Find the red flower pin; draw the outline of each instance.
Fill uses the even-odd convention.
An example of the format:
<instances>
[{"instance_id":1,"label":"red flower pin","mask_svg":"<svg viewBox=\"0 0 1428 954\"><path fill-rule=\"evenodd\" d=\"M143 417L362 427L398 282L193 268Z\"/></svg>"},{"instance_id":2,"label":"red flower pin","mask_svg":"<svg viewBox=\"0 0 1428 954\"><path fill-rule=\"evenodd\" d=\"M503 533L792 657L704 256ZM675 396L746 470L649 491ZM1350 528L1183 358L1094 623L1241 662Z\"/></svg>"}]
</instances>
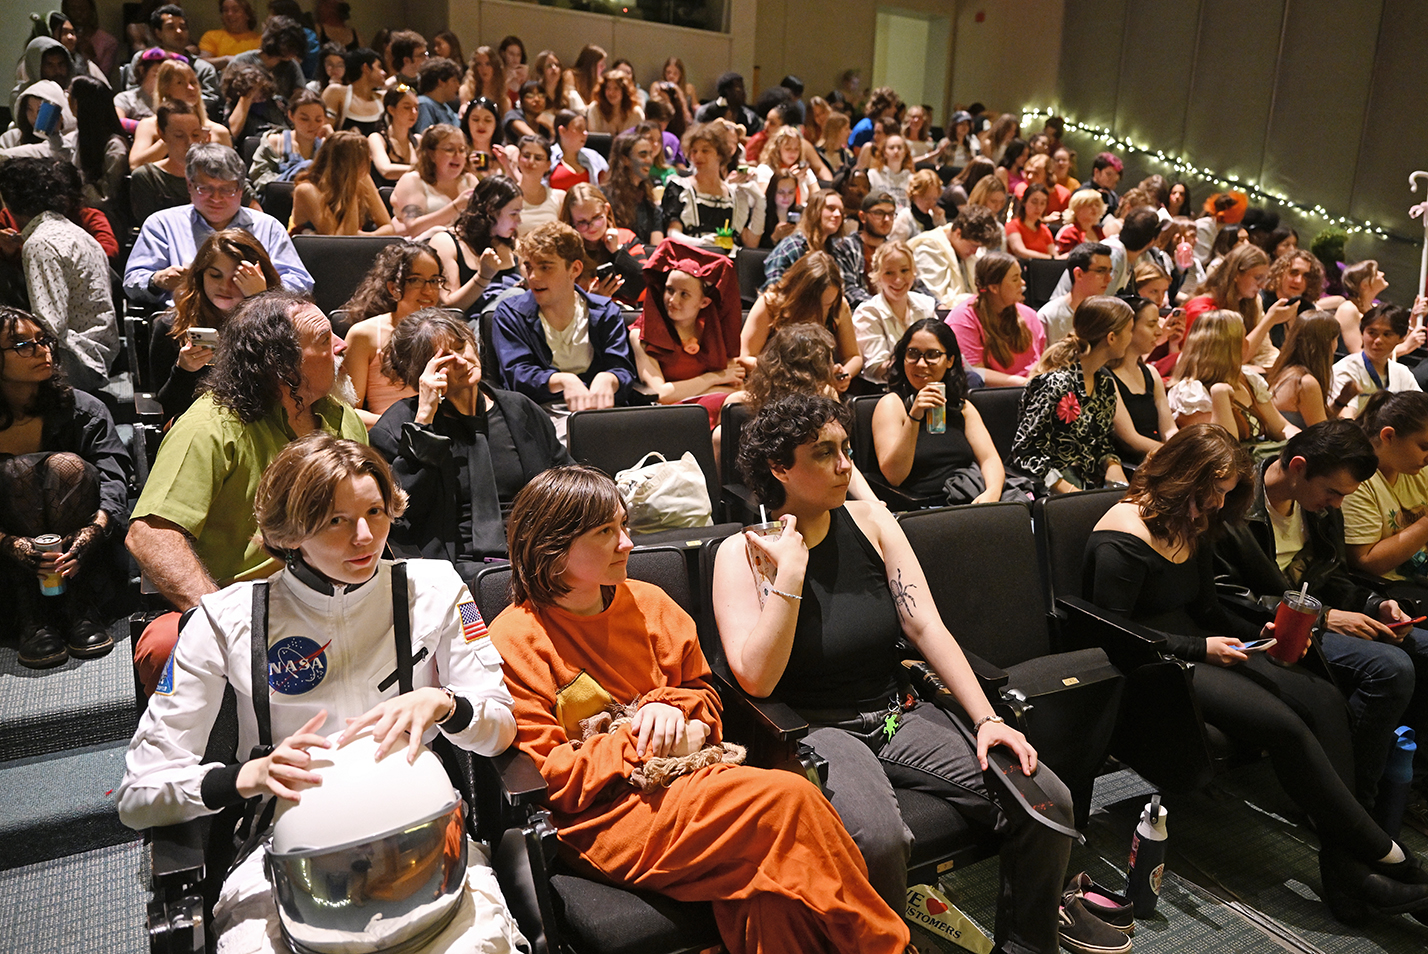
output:
<instances>
[{"instance_id":1,"label":"red flower pin","mask_svg":"<svg viewBox=\"0 0 1428 954\"><path fill-rule=\"evenodd\" d=\"M1056 415L1062 422L1069 425L1073 423L1080 417L1081 407L1075 394L1069 392L1057 403Z\"/></svg>"}]
</instances>

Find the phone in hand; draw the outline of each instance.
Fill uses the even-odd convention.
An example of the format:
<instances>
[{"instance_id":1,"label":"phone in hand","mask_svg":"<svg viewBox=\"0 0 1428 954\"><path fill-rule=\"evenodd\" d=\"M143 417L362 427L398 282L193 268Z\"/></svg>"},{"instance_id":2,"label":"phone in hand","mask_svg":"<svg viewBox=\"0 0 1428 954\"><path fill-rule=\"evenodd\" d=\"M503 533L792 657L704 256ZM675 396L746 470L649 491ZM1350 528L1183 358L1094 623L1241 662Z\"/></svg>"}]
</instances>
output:
<instances>
[{"instance_id":1,"label":"phone in hand","mask_svg":"<svg viewBox=\"0 0 1428 954\"><path fill-rule=\"evenodd\" d=\"M61 110L59 106L49 102L42 102L39 108L34 126L34 132L49 135L57 130L61 117Z\"/></svg>"},{"instance_id":2,"label":"phone in hand","mask_svg":"<svg viewBox=\"0 0 1428 954\"><path fill-rule=\"evenodd\" d=\"M796 208L790 208L786 214L786 222L790 224L797 224L801 218L801 210Z\"/></svg>"},{"instance_id":3,"label":"phone in hand","mask_svg":"<svg viewBox=\"0 0 1428 954\"><path fill-rule=\"evenodd\" d=\"M615 274L615 262L607 262L597 266L595 272L597 280L601 281L605 281Z\"/></svg>"},{"instance_id":4,"label":"phone in hand","mask_svg":"<svg viewBox=\"0 0 1428 954\"><path fill-rule=\"evenodd\" d=\"M1428 620L1428 616L1421 616L1411 619L1398 621L1386 624L1391 629L1401 629L1413 626Z\"/></svg>"},{"instance_id":5,"label":"phone in hand","mask_svg":"<svg viewBox=\"0 0 1428 954\"><path fill-rule=\"evenodd\" d=\"M188 330L188 336L193 345L201 345L212 348L217 346L219 338L218 329L202 327L193 327Z\"/></svg>"},{"instance_id":6,"label":"phone in hand","mask_svg":"<svg viewBox=\"0 0 1428 954\"><path fill-rule=\"evenodd\" d=\"M1275 645L1278 641L1274 638L1267 638L1250 641L1238 647L1241 652L1248 653L1264 651Z\"/></svg>"}]
</instances>

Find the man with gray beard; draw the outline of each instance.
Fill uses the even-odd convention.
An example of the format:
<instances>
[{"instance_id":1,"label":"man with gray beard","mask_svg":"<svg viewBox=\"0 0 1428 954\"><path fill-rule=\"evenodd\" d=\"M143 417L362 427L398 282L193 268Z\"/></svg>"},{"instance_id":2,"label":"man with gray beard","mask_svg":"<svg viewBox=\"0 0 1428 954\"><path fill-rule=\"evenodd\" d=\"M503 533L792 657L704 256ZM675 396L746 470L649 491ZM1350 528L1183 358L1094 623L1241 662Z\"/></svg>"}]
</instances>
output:
<instances>
[{"instance_id":1,"label":"man with gray beard","mask_svg":"<svg viewBox=\"0 0 1428 954\"><path fill-rule=\"evenodd\" d=\"M266 577L280 569L280 562L260 545L253 503L261 473L289 442L319 429L366 444L367 432L352 407L352 383L341 367L344 344L321 311L307 298L279 288L245 300L224 325L206 390L174 424L162 444L132 518L126 544L147 580L179 611L159 618L147 628L135 647L136 666L149 693L157 686L178 634L179 614L196 606L201 597L233 582Z\"/></svg>"}]
</instances>

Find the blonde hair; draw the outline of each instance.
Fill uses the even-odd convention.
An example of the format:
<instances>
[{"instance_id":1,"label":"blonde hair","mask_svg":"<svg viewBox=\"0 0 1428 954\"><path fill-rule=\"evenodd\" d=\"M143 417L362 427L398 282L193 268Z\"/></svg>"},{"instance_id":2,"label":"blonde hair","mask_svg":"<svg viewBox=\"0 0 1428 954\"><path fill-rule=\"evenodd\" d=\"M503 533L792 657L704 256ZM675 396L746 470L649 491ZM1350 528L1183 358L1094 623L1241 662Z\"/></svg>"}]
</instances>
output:
<instances>
[{"instance_id":1,"label":"blonde hair","mask_svg":"<svg viewBox=\"0 0 1428 954\"><path fill-rule=\"evenodd\" d=\"M1208 386L1215 384L1237 385L1242 375L1243 344L1245 335L1243 319L1238 313L1227 309L1208 311L1195 319L1174 370L1173 381L1195 379Z\"/></svg>"},{"instance_id":2,"label":"blonde hair","mask_svg":"<svg viewBox=\"0 0 1428 954\"><path fill-rule=\"evenodd\" d=\"M995 175L988 175L979 180L968 195L967 204L992 209L988 201L991 194L997 191L1003 195L1009 195L1006 187Z\"/></svg>"},{"instance_id":3,"label":"blonde hair","mask_svg":"<svg viewBox=\"0 0 1428 954\"><path fill-rule=\"evenodd\" d=\"M892 171L900 172L905 171L911 171L915 169L915 164L906 138L899 133L887 135L881 150L875 150L871 162L872 167L881 171L887 168L885 158L887 142L894 138L901 140L904 146L903 158L901 168Z\"/></svg>"},{"instance_id":4,"label":"blonde hair","mask_svg":"<svg viewBox=\"0 0 1428 954\"><path fill-rule=\"evenodd\" d=\"M913 253L908 244L901 240L889 240L882 243L874 253L868 278L875 285L880 285L879 279L884 265L887 260L895 255L901 255L905 258L909 265L915 268ZM935 179L937 174L927 170Z\"/></svg>"},{"instance_id":5,"label":"blonde hair","mask_svg":"<svg viewBox=\"0 0 1428 954\"><path fill-rule=\"evenodd\" d=\"M1106 208L1106 203L1100 194L1093 189L1081 189L1074 192L1068 200L1068 207L1074 214L1088 207L1094 207L1098 209L1097 218L1104 216Z\"/></svg>"},{"instance_id":6,"label":"blonde hair","mask_svg":"<svg viewBox=\"0 0 1428 954\"><path fill-rule=\"evenodd\" d=\"M193 74L195 85L198 85L197 72L185 62L177 60L165 60L158 68L155 90L156 98L160 104L165 100L174 98L165 92L177 74L185 72ZM200 122L201 126L206 126L208 121L202 93L202 87L199 85L199 94L197 103L191 105Z\"/></svg>"},{"instance_id":7,"label":"blonde hair","mask_svg":"<svg viewBox=\"0 0 1428 954\"><path fill-rule=\"evenodd\" d=\"M1049 187L1055 184L1051 174L1050 159L1047 155L1038 153L1030 157L1023 168L1023 175L1029 182L1033 180L1033 175L1039 171L1042 176L1039 184Z\"/></svg>"},{"instance_id":8,"label":"blonde hair","mask_svg":"<svg viewBox=\"0 0 1428 954\"><path fill-rule=\"evenodd\" d=\"M942 189L941 180L935 171L929 169L917 170L910 179L907 191L910 198L920 196L932 192L940 193Z\"/></svg>"},{"instance_id":9,"label":"blonde hair","mask_svg":"<svg viewBox=\"0 0 1428 954\"><path fill-rule=\"evenodd\" d=\"M797 145L801 154L802 144L802 137L797 126L790 125L781 127L768 138L763 147L761 155L761 164L776 171L780 169L781 157L781 147L787 141L792 141Z\"/></svg>"},{"instance_id":10,"label":"blonde hair","mask_svg":"<svg viewBox=\"0 0 1428 954\"><path fill-rule=\"evenodd\" d=\"M1251 243L1246 242L1230 250L1201 286L1200 293L1212 296L1216 308L1233 310L1239 313L1246 329L1255 327L1263 317L1263 308L1258 292L1244 299L1237 298L1236 282L1242 274L1260 266L1270 265L1268 254Z\"/></svg>"}]
</instances>

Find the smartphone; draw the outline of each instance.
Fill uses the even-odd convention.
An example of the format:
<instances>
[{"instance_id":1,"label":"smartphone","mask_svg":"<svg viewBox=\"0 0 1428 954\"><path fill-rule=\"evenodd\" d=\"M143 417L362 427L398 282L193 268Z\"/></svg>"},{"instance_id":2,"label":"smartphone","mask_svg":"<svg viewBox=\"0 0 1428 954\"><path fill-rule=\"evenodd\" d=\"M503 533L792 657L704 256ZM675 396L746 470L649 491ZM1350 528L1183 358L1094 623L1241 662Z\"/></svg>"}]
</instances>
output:
<instances>
[{"instance_id":1,"label":"smartphone","mask_svg":"<svg viewBox=\"0 0 1428 954\"><path fill-rule=\"evenodd\" d=\"M35 132L47 135L54 132L58 127L61 116L61 108L51 102L42 102L39 108L34 126Z\"/></svg>"},{"instance_id":2,"label":"smartphone","mask_svg":"<svg viewBox=\"0 0 1428 954\"><path fill-rule=\"evenodd\" d=\"M1413 626L1428 620L1428 616L1420 616L1413 619L1386 624L1391 629L1400 629Z\"/></svg>"},{"instance_id":3,"label":"smartphone","mask_svg":"<svg viewBox=\"0 0 1428 954\"><path fill-rule=\"evenodd\" d=\"M217 346L219 337L219 333L217 329L201 327L193 327L188 330L188 335L191 342L196 345L203 345L212 348Z\"/></svg>"},{"instance_id":4,"label":"smartphone","mask_svg":"<svg viewBox=\"0 0 1428 954\"><path fill-rule=\"evenodd\" d=\"M1242 652L1249 653L1263 651L1275 645L1278 641L1274 638L1269 638L1251 641L1238 647Z\"/></svg>"},{"instance_id":5,"label":"smartphone","mask_svg":"<svg viewBox=\"0 0 1428 954\"><path fill-rule=\"evenodd\" d=\"M801 210L795 209L790 209L786 214L786 221L790 224L795 224L799 222L801 218Z\"/></svg>"}]
</instances>

